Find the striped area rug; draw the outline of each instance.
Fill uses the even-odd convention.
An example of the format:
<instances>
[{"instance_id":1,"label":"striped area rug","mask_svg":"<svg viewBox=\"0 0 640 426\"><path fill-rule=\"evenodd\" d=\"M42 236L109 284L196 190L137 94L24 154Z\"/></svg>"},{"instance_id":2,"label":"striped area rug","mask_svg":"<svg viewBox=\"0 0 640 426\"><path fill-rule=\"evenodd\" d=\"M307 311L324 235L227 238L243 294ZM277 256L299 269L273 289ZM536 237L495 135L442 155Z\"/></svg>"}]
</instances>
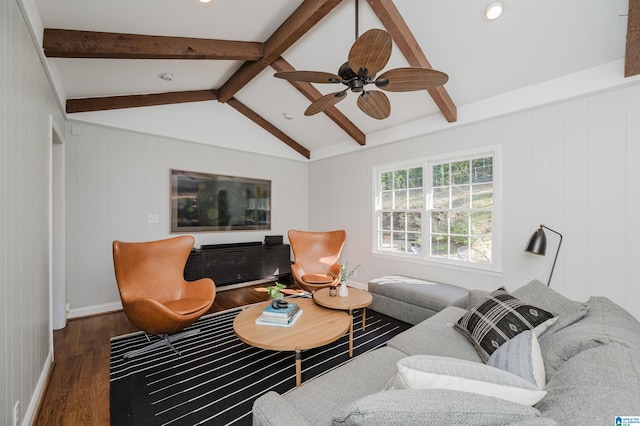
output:
<instances>
[{"instance_id":1,"label":"striped area rug","mask_svg":"<svg viewBox=\"0 0 640 426\"><path fill-rule=\"evenodd\" d=\"M250 425L252 420L251 411L254 400L271 389L282 394L295 388L294 352L281 352L262 350L242 343L233 332L233 320L240 310L235 309L203 317L189 329L200 328L200 334L176 342L176 346L183 354L178 356L167 347L127 360L123 360L123 353L147 345L145 334L137 333L111 338L110 391L111 425L194 425L199 424L222 425ZM354 312L354 358L383 345L387 340L411 326L373 311L367 309L366 330L362 330L362 310ZM303 383L348 361L348 334L333 343L319 348L304 351L302 358L302 377Z\"/></svg>"}]
</instances>

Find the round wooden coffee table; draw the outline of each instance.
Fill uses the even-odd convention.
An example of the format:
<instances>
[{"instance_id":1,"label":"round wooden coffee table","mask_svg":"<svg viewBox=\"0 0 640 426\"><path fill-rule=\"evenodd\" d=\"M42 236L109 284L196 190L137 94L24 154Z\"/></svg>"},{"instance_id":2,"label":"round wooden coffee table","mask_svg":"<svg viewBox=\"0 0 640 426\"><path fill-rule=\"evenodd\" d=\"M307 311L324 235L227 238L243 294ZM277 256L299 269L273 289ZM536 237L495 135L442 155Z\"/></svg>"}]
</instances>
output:
<instances>
[{"instance_id":1,"label":"round wooden coffee table","mask_svg":"<svg viewBox=\"0 0 640 426\"><path fill-rule=\"evenodd\" d=\"M349 330L351 321L346 312L338 311L324 308L318 305L312 300L304 298L295 298L288 301L298 304L303 312L291 328L255 324L255 320L261 315L263 310L270 302L266 302L255 305L244 310L235 318L233 325L235 333L240 340L248 344L262 349L278 351L295 351L296 379L296 387L301 385L301 362L303 350L319 347L328 344L337 340Z\"/></svg>"},{"instance_id":2,"label":"round wooden coffee table","mask_svg":"<svg viewBox=\"0 0 640 426\"><path fill-rule=\"evenodd\" d=\"M336 310L348 310L350 319L349 334L349 355L353 357L353 309L363 308L362 317L362 328L364 331L366 323L366 307L372 303L372 295L366 291L354 288L348 288L348 296L344 297L337 296L330 296L330 288L323 288L313 293L313 298L316 303L324 307Z\"/></svg>"}]
</instances>

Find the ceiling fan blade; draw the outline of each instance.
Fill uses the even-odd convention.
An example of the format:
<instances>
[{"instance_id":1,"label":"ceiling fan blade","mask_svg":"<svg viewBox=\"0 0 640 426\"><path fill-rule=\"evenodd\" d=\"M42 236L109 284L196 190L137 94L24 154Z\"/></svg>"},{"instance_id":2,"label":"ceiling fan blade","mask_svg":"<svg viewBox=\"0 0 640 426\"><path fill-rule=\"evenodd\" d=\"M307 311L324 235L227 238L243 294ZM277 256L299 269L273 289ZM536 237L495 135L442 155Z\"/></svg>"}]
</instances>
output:
<instances>
[{"instance_id":1,"label":"ceiling fan blade","mask_svg":"<svg viewBox=\"0 0 640 426\"><path fill-rule=\"evenodd\" d=\"M360 36L351 47L348 58L349 65L353 71L361 76L373 76L383 69L390 57L392 48L392 38L386 31L378 29L371 29Z\"/></svg>"},{"instance_id":2,"label":"ceiling fan blade","mask_svg":"<svg viewBox=\"0 0 640 426\"><path fill-rule=\"evenodd\" d=\"M309 116L314 115L338 103L346 98L347 92L345 91L341 91L322 96L313 102L309 106L305 111L305 116Z\"/></svg>"},{"instance_id":3,"label":"ceiling fan blade","mask_svg":"<svg viewBox=\"0 0 640 426\"><path fill-rule=\"evenodd\" d=\"M448 80L448 75L442 72L436 70L424 68L397 68L385 72L376 79L375 84L377 87L386 91L397 92L412 91L431 88L432 87L444 85Z\"/></svg>"},{"instance_id":4,"label":"ceiling fan blade","mask_svg":"<svg viewBox=\"0 0 640 426\"><path fill-rule=\"evenodd\" d=\"M359 96L357 102L358 107L366 114L371 117L380 120L385 119L390 116L391 108L388 97L383 92L377 91L366 91Z\"/></svg>"},{"instance_id":5,"label":"ceiling fan blade","mask_svg":"<svg viewBox=\"0 0 640 426\"><path fill-rule=\"evenodd\" d=\"M285 71L281 72L278 72L274 74L275 77L280 78L291 81L297 81L315 83L339 83L342 81L339 76L331 73L326 72L312 71Z\"/></svg>"}]
</instances>

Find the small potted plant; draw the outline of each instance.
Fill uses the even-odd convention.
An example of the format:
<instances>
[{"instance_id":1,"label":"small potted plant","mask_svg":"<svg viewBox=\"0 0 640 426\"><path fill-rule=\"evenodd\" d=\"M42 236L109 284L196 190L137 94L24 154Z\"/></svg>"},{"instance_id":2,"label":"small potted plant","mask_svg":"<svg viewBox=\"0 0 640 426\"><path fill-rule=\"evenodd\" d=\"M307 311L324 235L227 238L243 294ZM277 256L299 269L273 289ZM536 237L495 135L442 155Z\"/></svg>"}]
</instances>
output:
<instances>
[{"instance_id":1,"label":"small potted plant","mask_svg":"<svg viewBox=\"0 0 640 426\"><path fill-rule=\"evenodd\" d=\"M270 286L267 287L267 291L272 300L278 299L282 299L285 295L280 291L286 287L286 285L275 281L274 285Z\"/></svg>"},{"instance_id":2,"label":"small potted plant","mask_svg":"<svg viewBox=\"0 0 640 426\"><path fill-rule=\"evenodd\" d=\"M341 265L340 269L339 274L332 272L331 271L331 275L335 278L339 277L341 285L339 290L338 295L342 297L348 297L348 289L346 283L348 279L356 275L356 271L360 264L355 267L356 268L350 269L348 267L348 263Z\"/></svg>"}]
</instances>

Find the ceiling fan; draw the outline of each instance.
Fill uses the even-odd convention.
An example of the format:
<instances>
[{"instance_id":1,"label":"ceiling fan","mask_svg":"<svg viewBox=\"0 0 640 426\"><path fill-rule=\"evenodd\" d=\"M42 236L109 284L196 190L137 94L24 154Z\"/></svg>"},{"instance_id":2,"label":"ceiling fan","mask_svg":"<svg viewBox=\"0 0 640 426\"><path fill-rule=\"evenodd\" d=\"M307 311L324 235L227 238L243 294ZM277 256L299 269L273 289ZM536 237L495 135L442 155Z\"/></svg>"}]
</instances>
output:
<instances>
[{"instance_id":1,"label":"ceiling fan","mask_svg":"<svg viewBox=\"0 0 640 426\"><path fill-rule=\"evenodd\" d=\"M306 117L317 114L345 99L348 91L360 94L357 101L357 105L364 113L373 118L381 120L389 117L391 110L389 99L383 92L376 90L369 90L365 87L371 84L380 89L391 92L415 91L443 85L449 80L447 74L436 70L425 68L411 67L391 69L385 72L376 78L376 74L384 68L390 58L392 47L392 38L386 31L378 29L370 29L356 39L349 52L348 61L339 68L337 75L332 73L316 71L288 71L275 73L274 76L285 80L315 83L340 83L348 87L343 90L325 95L312 102L305 112Z\"/></svg>"}]
</instances>

